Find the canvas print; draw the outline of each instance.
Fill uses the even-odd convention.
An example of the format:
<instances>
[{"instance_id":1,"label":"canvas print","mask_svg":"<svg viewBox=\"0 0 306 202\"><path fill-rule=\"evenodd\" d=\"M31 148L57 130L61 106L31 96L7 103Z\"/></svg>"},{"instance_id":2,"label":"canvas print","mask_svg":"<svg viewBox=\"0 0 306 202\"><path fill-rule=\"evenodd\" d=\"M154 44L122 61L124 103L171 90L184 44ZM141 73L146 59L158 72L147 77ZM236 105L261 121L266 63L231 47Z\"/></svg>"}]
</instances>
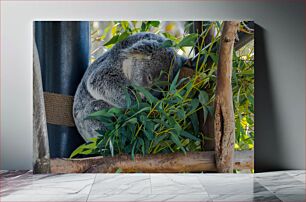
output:
<instances>
[{"instance_id":1,"label":"canvas print","mask_svg":"<svg viewBox=\"0 0 306 202\"><path fill-rule=\"evenodd\" d=\"M33 168L35 173L153 173L254 172L254 21L158 21L34 21L33 67L34 105L34 126L33 131L34 147Z\"/></svg>"}]
</instances>

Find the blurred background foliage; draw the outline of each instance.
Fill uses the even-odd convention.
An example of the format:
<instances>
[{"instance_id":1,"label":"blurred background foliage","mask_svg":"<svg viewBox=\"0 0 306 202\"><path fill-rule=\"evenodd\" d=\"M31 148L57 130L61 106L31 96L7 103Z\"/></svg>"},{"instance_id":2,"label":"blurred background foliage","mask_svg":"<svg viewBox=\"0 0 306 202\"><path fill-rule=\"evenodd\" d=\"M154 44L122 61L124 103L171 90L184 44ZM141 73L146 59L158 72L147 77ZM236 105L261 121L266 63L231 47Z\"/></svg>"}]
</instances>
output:
<instances>
[{"instance_id":1,"label":"blurred background foliage","mask_svg":"<svg viewBox=\"0 0 306 202\"><path fill-rule=\"evenodd\" d=\"M193 22L175 21L103 21L101 22L95 21L91 23L91 63L115 44L132 34L140 32L152 32L163 36L168 39L164 46L174 46L179 54L184 55L189 58L193 58L196 68L201 71L205 72L208 78L208 82L206 82L205 89L209 96L209 103L213 106L215 86L216 84L216 72L218 56L218 47L220 39L222 25L222 21L206 22L201 23L203 27L201 33L195 34L194 26ZM233 73L232 77L233 95L233 99L235 115L236 137L235 150L246 150L254 148L254 140L255 136L254 131L254 40L250 40L249 42L236 49L233 54ZM245 22L242 22L239 31L242 33L253 34L253 30L245 26ZM209 34L213 36L209 44L205 44L204 40L200 44L198 37L207 38Z\"/></svg>"}]
</instances>

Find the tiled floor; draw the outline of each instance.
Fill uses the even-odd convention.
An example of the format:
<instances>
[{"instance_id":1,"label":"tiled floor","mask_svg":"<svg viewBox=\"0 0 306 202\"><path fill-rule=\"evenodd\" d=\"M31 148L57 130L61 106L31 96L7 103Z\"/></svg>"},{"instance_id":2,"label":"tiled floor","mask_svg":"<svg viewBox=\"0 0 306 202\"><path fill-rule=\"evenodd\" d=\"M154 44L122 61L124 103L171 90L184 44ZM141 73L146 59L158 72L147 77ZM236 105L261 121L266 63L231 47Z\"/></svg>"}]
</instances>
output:
<instances>
[{"instance_id":1,"label":"tiled floor","mask_svg":"<svg viewBox=\"0 0 306 202\"><path fill-rule=\"evenodd\" d=\"M41 175L32 175L31 172L21 171L0 172L1 179L0 188L0 201L59 201L63 202L76 201L140 201L193 201L284 201L288 201L296 202L305 201L305 171L298 171L283 171L266 173L248 174L75 174Z\"/></svg>"}]
</instances>

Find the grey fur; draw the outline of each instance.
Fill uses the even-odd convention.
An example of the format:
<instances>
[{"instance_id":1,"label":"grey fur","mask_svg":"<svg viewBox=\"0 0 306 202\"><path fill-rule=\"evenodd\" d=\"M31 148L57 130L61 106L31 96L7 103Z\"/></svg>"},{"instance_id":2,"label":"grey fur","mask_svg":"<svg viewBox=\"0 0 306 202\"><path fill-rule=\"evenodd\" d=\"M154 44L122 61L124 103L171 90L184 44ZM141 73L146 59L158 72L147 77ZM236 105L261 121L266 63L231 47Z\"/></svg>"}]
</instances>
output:
<instances>
[{"instance_id":1,"label":"grey fur","mask_svg":"<svg viewBox=\"0 0 306 202\"><path fill-rule=\"evenodd\" d=\"M162 37L151 33L141 33L130 36L112 47L112 48L100 57L92 64L88 68L83 77L77 89L74 100L73 110L73 114L76 126L79 132L86 142L93 137L100 135L95 130L105 130L104 126L96 120L83 120L92 112L107 108L114 107L125 108L126 104L124 93L127 86L131 84L139 85L145 87L152 87L152 80L159 78L161 70L169 72L169 68L172 64L173 71L177 70L180 62L180 58L172 48L163 48L162 43L166 40Z\"/></svg>"}]
</instances>

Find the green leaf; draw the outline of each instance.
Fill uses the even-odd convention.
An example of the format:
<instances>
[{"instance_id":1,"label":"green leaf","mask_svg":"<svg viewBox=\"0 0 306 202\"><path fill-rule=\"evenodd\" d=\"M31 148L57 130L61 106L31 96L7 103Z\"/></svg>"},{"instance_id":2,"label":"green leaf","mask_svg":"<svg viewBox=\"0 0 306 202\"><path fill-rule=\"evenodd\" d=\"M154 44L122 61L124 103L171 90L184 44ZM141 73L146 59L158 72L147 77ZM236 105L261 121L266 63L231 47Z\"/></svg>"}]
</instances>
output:
<instances>
[{"instance_id":1,"label":"green leaf","mask_svg":"<svg viewBox=\"0 0 306 202\"><path fill-rule=\"evenodd\" d=\"M207 107L205 107L207 106L203 107L203 112L204 120L203 124L205 124L207 119L208 114L209 112Z\"/></svg>"},{"instance_id":2,"label":"green leaf","mask_svg":"<svg viewBox=\"0 0 306 202\"><path fill-rule=\"evenodd\" d=\"M147 116L143 115L140 116L140 120L144 125L145 126L146 126L147 120Z\"/></svg>"},{"instance_id":3,"label":"green leaf","mask_svg":"<svg viewBox=\"0 0 306 202\"><path fill-rule=\"evenodd\" d=\"M129 108L131 107L132 102L130 94L128 92L128 88L125 88L124 91L126 102L126 107Z\"/></svg>"},{"instance_id":4,"label":"green leaf","mask_svg":"<svg viewBox=\"0 0 306 202\"><path fill-rule=\"evenodd\" d=\"M115 115L122 113L122 110L119 108L112 107L114 108L110 108L108 111L108 113Z\"/></svg>"},{"instance_id":5,"label":"green leaf","mask_svg":"<svg viewBox=\"0 0 306 202\"><path fill-rule=\"evenodd\" d=\"M218 58L217 54L213 53L210 53L209 55L215 64L219 63L218 62Z\"/></svg>"},{"instance_id":6,"label":"green leaf","mask_svg":"<svg viewBox=\"0 0 306 202\"><path fill-rule=\"evenodd\" d=\"M133 161L135 158L135 148L137 144L137 140L136 140L133 145L131 153L131 157Z\"/></svg>"},{"instance_id":7,"label":"green leaf","mask_svg":"<svg viewBox=\"0 0 306 202\"><path fill-rule=\"evenodd\" d=\"M178 109L176 113L179 119L185 119L186 118L186 114L184 110L180 109Z\"/></svg>"},{"instance_id":8,"label":"green leaf","mask_svg":"<svg viewBox=\"0 0 306 202\"><path fill-rule=\"evenodd\" d=\"M166 40L162 43L162 47L165 48L171 47L175 46L175 44L172 40L168 39Z\"/></svg>"},{"instance_id":9,"label":"green leaf","mask_svg":"<svg viewBox=\"0 0 306 202\"><path fill-rule=\"evenodd\" d=\"M117 42L115 43L117 43L127 38L129 35L127 31L126 31L121 34L120 35L118 38Z\"/></svg>"},{"instance_id":10,"label":"green leaf","mask_svg":"<svg viewBox=\"0 0 306 202\"><path fill-rule=\"evenodd\" d=\"M181 127L177 122L174 127L175 131L176 131L177 135L180 135L182 131L182 128Z\"/></svg>"},{"instance_id":11,"label":"green leaf","mask_svg":"<svg viewBox=\"0 0 306 202\"><path fill-rule=\"evenodd\" d=\"M248 98L252 105L253 107L254 105L254 96L253 95L249 95Z\"/></svg>"},{"instance_id":12,"label":"green leaf","mask_svg":"<svg viewBox=\"0 0 306 202\"><path fill-rule=\"evenodd\" d=\"M181 136L191 139L191 140L200 141L200 139L186 131L182 131L181 134Z\"/></svg>"},{"instance_id":13,"label":"green leaf","mask_svg":"<svg viewBox=\"0 0 306 202\"><path fill-rule=\"evenodd\" d=\"M147 31L147 24L144 22L142 22L141 28L141 32Z\"/></svg>"},{"instance_id":14,"label":"green leaf","mask_svg":"<svg viewBox=\"0 0 306 202\"><path fill-rule=\"evenodd\" d=\"M180 79L181 80L177 83L176 87L180 86L183 82L189 79L190 78L184 78Z\"/></svg>"},{"instance_id":15,"label":"green leaf","mask_svg":"<svg viewBox=\"0 0 306 202\"><path fill-rule=\"evenodd\" d=\"M242 73L240 74L245 75L249 75L253 76L254 74L254 70L253 69L251 70L246 70L242 71Z\"/></svg>"},{"instance_id":16,"label":"green leaf","mask_svg":"<svg viewBox=\"0 0 306 202\"><path fill-rule=\"evenodd\" d=\"M128 136L130 135L126 132L126 128L125 127L121 127L120 129L121 131L121 135L120 136L121 140L121 144L122 146L126 145L127 137Z\"/></svg>"},{"instance_id":17,"label":"green leaf","mask_svg":"<svg viewBox=\"0 0 306 202\"><path fill-rule=\"evenodd\" d=\"M196 110L199 105L199 100L195 98L193 99L192 100L190 104L191 106L191 110L189 111L193 111Z\"/></svg>"},{"instance_id":18,"label":"green leaf","mask_svg":"<svg viewBox=\"0 0 306 202\"><path fill-rule=\"evenodd\" d=\"M90 154L96 147L96 141L94 142L86 143L82 145L81 145L76 149L74 150L70 156L70 158L72 158L76 156L76 155L83 154ZM87 149L89 153L84 153Z\"/></svg>"},{"instance_id":19,"label":"green leaf","mask_svg":"<svg viewBox=\"0 0 306 202\"><path fill-rule=\"evenodd\" d=\"M126 122L134 124L138 123L137 118L132 118L130 119Z\"/></svg>"},{"instance_id":20,"label":"green leaf","mask_svg":"<svg viewBox=\"0 0 306 202\"><path fill-rule=\"evenodd\" d=\"M142 154L145 155L145 146L144 141L141 137L139 140L141 146Z\"/></svg>"},{"instance_id":21,"label":"green leaf","mask_svg":"<svg viewBox=\"0 0 306 202\"><path fill-rule=\"evenodd\" d=\"M144 88L140 86L133 85L134 88L138 91L143 94L150 104L156 103L158 100L157 98L152 95L149 91Z\"/></svg>"},{"instance_id":22,"label":"green leaf","mask_svg":"<svg viewBox=\"0 0 306 202\"><path fill-rule=\"evenodd\" d=\"M167 134L165 134L158 136L154 141L154 146L158 145L158 144L168 136Z\"/></svg>"},{"instance_id":23,"label":"green leaf","mask_svg":"<svg viewBox=\"0 0 306 202\"><path fill-rule=\"evenodd\" d=\"M149 21L149 24L154 27L158 27L160 25L160 21Z\"/></svg>"},{"instance_id":24,"label":"green leaf","mask_svg":"<svg viewBox=\"0 0 306 202\"><path fill-rule=\"evenodd\" d=\"M134 124L138 123L137 118L131 118L129 119L122 124L122 127L128 124Z\"/></svg>"},{"instance_id":25,"label":"green leaf","mask_svg":"<svg viewBox=\"0 0 306 202\"><path fill-rule=\"evenodd\" d=\"M133 117L136 116L141 113L146 111L150 111L151 108L149 107L145 107L133 114Z\"/></svg>"},{"instance_id":26,"label":"green leaf","mask_svg":"<svg viewBox=\"0 0 306 202\"><path fill-rule=\"evenodd\" d=\"M120 168L118 168L115 173L122 173L122 169Z\"/></svg>"},{"instance_id":27,"label":"green leaf","mask_svg":"<svg viewBox=\"0 0 306 202\"><path fill-rule=\"evenodd\" d=\"M87 155L88 155L92 153L94 151L92 150L83 150L83 151L78 154Z\"/></svg>"},{"instance_id":28,"label":"green leaf","mask_svg":"<svg viewBox=\"0 0 306 202\"><path fill-rule=\"evenodd\" d=\"M208 113L212 116L214 116L214 107L212 106L208 106L206 107L208 111Z\"/></svg>"},{"instance_id":29,"label":"green leaf","mask_svg":"<svg viewBox=\"0 0 306 202\"><path fill-rule=\"evenodd\" d=\"M188 35L181 40L177 45L177 47L182 48L180 47L194 46L197 38L199 36L196 34L191 34L189 35Z\"/></svg>"},{"instance_id":30,"label":"green leaf","mask_svg":"<svg viewBox=\"0 0 306 202\"><path fill-rule=\"evenodd\" d=\"M198 118L196 113L192 113L189 117L191 121L192 125L194 129L194 131L197 135L199 131L199 125Z\"/></svg>"},{"instance_id":31,"label":"green leaf","mask_svg":"<svg viewBox=\"0 0 306 202\"><path fill-rule=\"evenodd\" d=\"M198 95L199 101L202 105L204 105L209 101L209 97L207 93L205 91L201 90L199 92L199 97Z\"/></svg>"},{"instance_id":32,"label":"green leaf","mask_svg":"<svg viewBox=\"0 0 306 202\"><path fill-rule=\"evenodd\" d=\"M112 37L109 41L104 44L104 46L107 46L117 43L119 36L120 35L116 35Z\"/></svg>"},{"instance_id":33,"label":"green leaf","mask_svg":"<svg viewBox=\"0 0 306 202\"><path fill-rule=\"evenodd\" d=\"M150 140L154 140L154 136L152 132L153 131L147 130L145 130L143 131L145 135L148 139L148 140L152 141Z\"/></svg>"},{"instance_id":34,"label":"green leaf","mask_svg":"<svg viewBox=\"0 0 306 202\"><path fill-rule=\"evenodd\" d=\"M186 152L186 151L182 145L179 139L175 134L171 133L171 136L170 137L172 141L176 144L179 149L181 149L185 154Z\"/></svg>"},{"instance_id":35,"label":"green leaf","mask_svg":"<svg viewBox=\"0 0 306 202\"><path fill-rule=\"evenodd\" d=\"M93 138L88 138L88 140L92 143L96 143L98 139L97 137L91 137Z\"/></svg>"},{"instance_id":36,"label":"green leaf","mask_svg":"<svg viewBox=\"0 0 306 202\"><path fill-rule=\"evenodd\" d=\"M129 25L128 21L121 21L121 23L120 23L124 30L127 30L129 26Z\"/></svg>"},{"instance_id":37,"label":"green leaf","mask_svg":"<svg viewBox=\"0 0 306 202\"><path fill-rule=\"evenodd\" d=\"M177 81L178 80L180 71L179 70L172 82L170 86L170 91L173 91L175 89Z\"/></svg>"},{"instance_id":38,"label":"green leaf","mask_svg":"<svg viewBox=\"0 0 306 202\"><path fill-rule=\"evenodd\" d=\"M169 39L175 43L178 39L174 36L169 33L165 32L161 33L167 38Z\"/></svg>"},{"instance_id":39,"label":"green leaf","mask_svg":"<svg viewBox=\"0 0 306 202\"><path fill-rule=\"evenodd\" d=\"M102 110L92 113L89 115L88 116L89 118L100 117L98 116L104 117L109 117L107 118L112 117L115 115L113 113L109 113L109 110L107 109L102 109Z\"/></svg>"}]
</instances>

